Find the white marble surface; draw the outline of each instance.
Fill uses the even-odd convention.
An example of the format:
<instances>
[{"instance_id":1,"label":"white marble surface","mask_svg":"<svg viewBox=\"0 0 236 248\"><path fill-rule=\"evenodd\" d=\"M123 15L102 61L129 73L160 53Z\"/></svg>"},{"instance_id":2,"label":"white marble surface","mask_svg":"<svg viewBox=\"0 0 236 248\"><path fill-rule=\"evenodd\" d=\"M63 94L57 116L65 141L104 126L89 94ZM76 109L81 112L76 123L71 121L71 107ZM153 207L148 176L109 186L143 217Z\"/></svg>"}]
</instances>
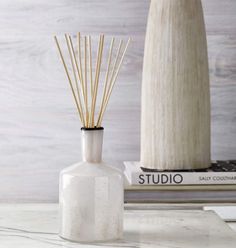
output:
<instances>
[{"instance_id":1,"label":"white marble surface","mask_svg":"<svg viewBox=\"0 0 236 248\"><path fill-rule=\"evenodd\" d=\"M71 243L61 239L57 236L58 228L57 205L34 204L28 205L0 205L0 248L47 248L62 247L66 248L87 247L147 247L170 248L197 248L201 247L208 248L234 248L236 241L235 233L212 211L190 210L126 210L124 222L124 239L118 242L99 244L81 244Z\"/></svg>"},{"instance_id":2,"label":"white marble surface","mask_svg":"<svg viewBox=\"0 0 236 248\"><path fill-rule=\"evenodd\" d=\"M236 223L234 222L232 223L228 223L228 224L236 233Z\"/></svg>"},{"instance_id":3,"label":"white marble surface","mask_svg":"<svg viewBox=\"0 0 236 248\"><path fill-rule=\"evenodd\" d=\"M231 206L206 206L202 209L207 210L212 210L216 212L220 217L222 219L225 221L234 222L236 222L236 206L235 204Z\"/></svg>"}]
</instances>

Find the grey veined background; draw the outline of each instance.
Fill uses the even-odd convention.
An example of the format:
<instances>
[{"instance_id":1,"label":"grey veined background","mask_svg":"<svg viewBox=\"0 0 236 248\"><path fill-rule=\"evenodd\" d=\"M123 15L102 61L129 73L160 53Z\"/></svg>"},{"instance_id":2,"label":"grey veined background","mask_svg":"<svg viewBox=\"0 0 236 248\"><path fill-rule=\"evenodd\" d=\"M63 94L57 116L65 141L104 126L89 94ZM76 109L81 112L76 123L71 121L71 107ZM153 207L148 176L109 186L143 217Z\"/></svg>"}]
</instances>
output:
<instances>
[{"instance_id":1,"label":"grey veined background","mask_svg":"<svg viewBox=\"0 0 236 248\"><path fill-rule=\"evenodd\" d=\"M101 31L109 36L113 34L125 39L130 35L133 40L120 75L105 118L104 159L118 165L124 160L139 160L140 100L140 92L144 41L149 2L144 0L69 0L0 0L0 201L17 202L53 202L58 200L58 174L61 169L75 162L80 160L80 125L63 69L59 59L53 39L54 34L61 35L67 32L74 34L80 31L86 34L98 35ZM205 19L207 31L211 84L212 120L212 159L231 159L236 158L236 0L203 0Z\"/></svg>"}]
</instances>

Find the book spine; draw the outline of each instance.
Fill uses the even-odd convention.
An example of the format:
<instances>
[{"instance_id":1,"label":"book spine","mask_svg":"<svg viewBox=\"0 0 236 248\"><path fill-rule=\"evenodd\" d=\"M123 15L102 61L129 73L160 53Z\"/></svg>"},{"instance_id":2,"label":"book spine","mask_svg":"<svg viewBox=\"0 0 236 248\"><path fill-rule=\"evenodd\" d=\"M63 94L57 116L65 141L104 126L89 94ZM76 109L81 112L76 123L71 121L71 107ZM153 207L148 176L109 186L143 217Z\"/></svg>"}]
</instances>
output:
<instances>
[{"instance_id":1,"label":"book spine","mask_svg":"<svg viewBox=\"0 0 236 248\"><path fill-rule=\"evenodd\" d=\"M228 190L220 191L210 191L200 190L194 191L165 191L164 195L162 191L155 191L154 190L150 191L146 190L135 191L131 190L126 190L124 196L125 202L130 203L177 203L175 202L182 203L215 203L213 204L220 203L227 203L227 204L236 202L236 191L226 191Z\"/></svg>"},{"instance_id":2,"label":"book spine","mask_svg":"<svg viewBox=\"0 0 236 248\"><path fill-rule=\"evenodd\" d=\"M129 177L129 183L132 185L197 185L201 184L210 185L214 184L215 185L232 184L236 184L236 172L211 172L207 173L203 172L203 173L199 172L191 173L186 172L184 173L177 173L179 172L173 173L139 173L135 172L137 173L132 173Z\"/></svg>"}]
</instances>

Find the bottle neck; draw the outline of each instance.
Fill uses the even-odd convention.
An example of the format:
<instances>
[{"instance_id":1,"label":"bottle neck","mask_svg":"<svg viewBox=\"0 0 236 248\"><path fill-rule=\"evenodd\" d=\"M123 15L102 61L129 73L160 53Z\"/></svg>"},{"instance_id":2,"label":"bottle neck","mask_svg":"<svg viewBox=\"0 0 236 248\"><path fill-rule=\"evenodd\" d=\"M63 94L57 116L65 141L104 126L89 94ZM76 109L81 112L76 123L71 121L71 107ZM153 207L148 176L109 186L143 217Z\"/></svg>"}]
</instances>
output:
<instances>
[{"instance_id":1,"label":"bottle neck","mask_svg":"<svg viewBox=\"0 0 236 248\"><path fill-rule=\"evenodd\" d=\"M103 135L103 128L89 129L82 128L81 131L82 129L81 135L82 135L81 139L82 151L82 158L84 162L95 163L100 163L102 160L102 155Z\"/></svg>"}]
</instances>

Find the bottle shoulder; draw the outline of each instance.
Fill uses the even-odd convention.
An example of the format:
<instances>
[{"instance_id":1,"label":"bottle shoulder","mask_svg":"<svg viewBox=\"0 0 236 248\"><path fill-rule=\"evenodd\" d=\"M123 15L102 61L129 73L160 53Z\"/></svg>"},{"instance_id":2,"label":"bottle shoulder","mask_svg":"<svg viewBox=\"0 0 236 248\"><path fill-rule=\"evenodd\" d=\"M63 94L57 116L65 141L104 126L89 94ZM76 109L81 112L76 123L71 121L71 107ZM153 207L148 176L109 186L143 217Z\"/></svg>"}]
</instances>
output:
<instances>
[{"instance_id":1,"label":"bottle shoulder","mask_svg":"<svg viewBox=\"0 0 236 248\"><path fill-rule=\"evenodd\" d=\"M118 169L115 168L108 164L103 162L101 163L93 163L83 162L79 162L62 170L60 173L61 176L65 175L78 176L112 176L123 177L123 176L122 172Z\"/></svg>"}]
</instances>

